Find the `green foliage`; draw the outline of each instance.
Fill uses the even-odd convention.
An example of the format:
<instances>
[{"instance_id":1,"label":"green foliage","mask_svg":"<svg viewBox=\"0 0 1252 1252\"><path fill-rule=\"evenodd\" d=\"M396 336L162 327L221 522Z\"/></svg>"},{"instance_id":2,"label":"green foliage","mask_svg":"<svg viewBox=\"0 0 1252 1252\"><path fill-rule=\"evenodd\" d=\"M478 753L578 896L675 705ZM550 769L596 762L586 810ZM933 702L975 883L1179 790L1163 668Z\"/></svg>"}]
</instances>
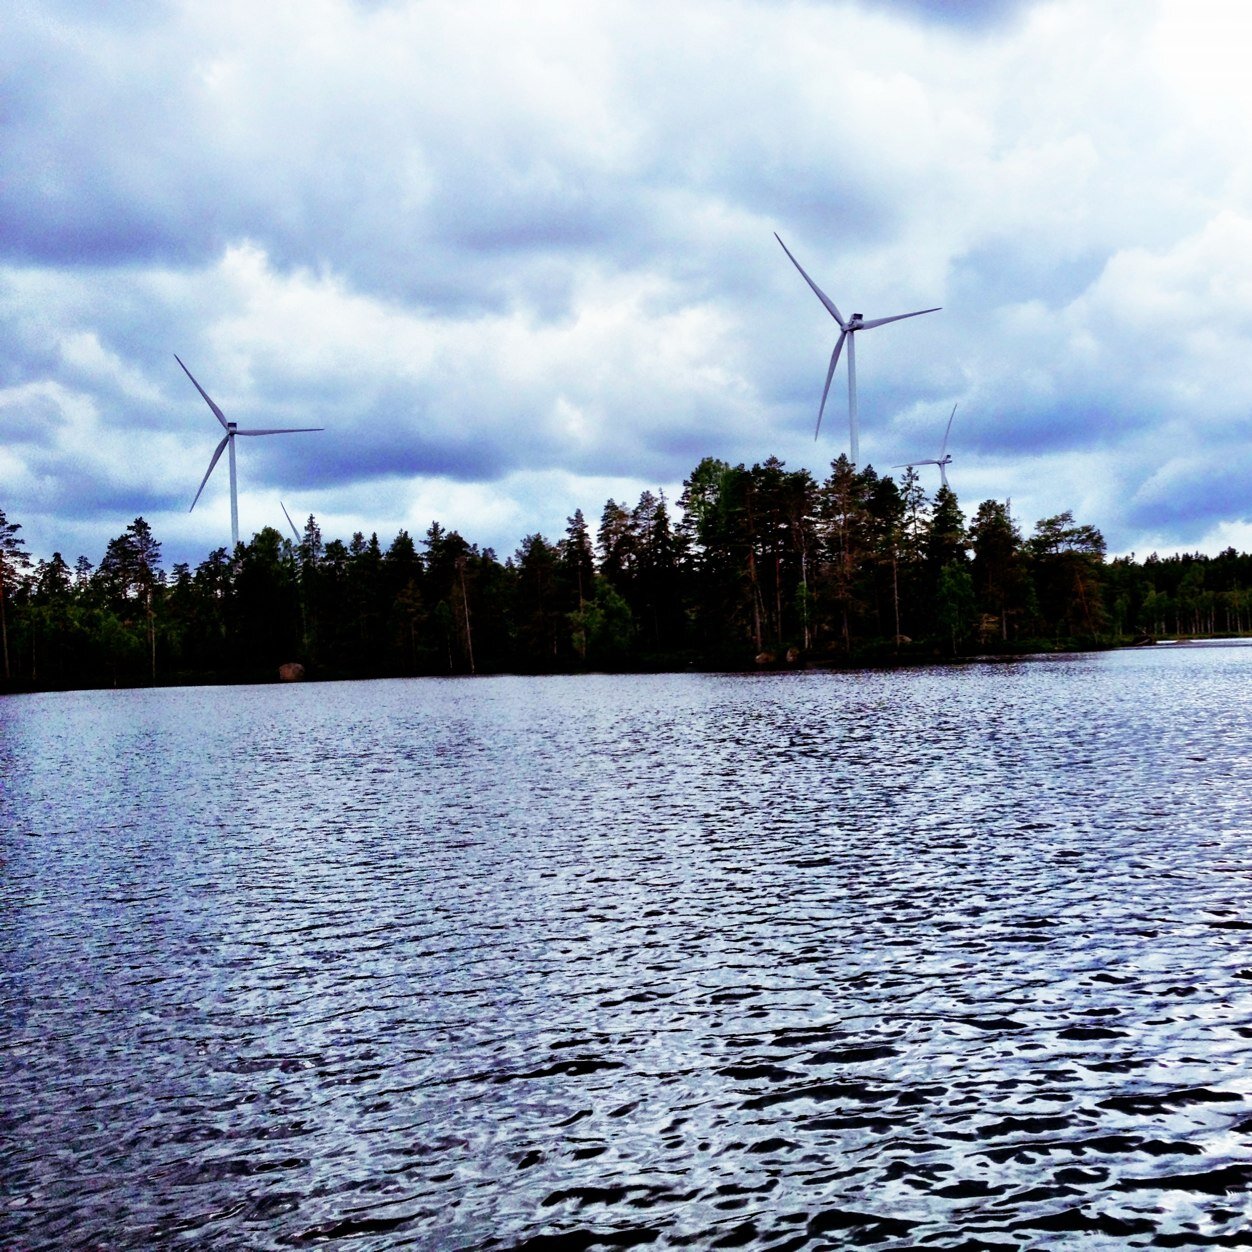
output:
<instances>
[{"instance_id":1,"label":"green foliage","mask_svg":"<svg viewBox=\"0 0 1252 1252\"><path fill-rule=\"evenodd\" d=\"M1076 524L1071 511L1040 520L1026 546L1032 565L1037 598L1037 611L1041 633L1052 637L1058 644L1067 641L1094 643L1102 640L1107 618L1103 603L1102 586L1105 546L1103 536L1093 526Z\"/></svg>"},{"instance_id":2,"label":"green foliage","mask_svg":"<svg viewBox=\"0 0 1252 1252\"><path fill-rule=\"evenodd\" d=\"M568 616L580 653L590 667L617 667L628 663L635 636L635 624L625 598L618 593L608 578L599 575L595 579L592 599Z\"/></svg>"},{"instance_id":3,"label":"green foliage","mask_svg":"<svg viewBox=\"0 0 1252 1252\"><path fill-rule=\"evenodd\" d=\"M3 676L6 683L12 680L10 660L7 621L8 612L7 605L13 594L21 588L25 572L30 566L30 557L24 550L24 541L16 535L22 526L18 523L10 523L0 508L0 650L3 660Z\"/></svg>"},{"instance_id":4,"label":"green foliage","mask_svg":"<svg viewBox=\"0 0 1252 1252\"><path fill-rule=\"evenodd\" d=\"M845 662L968 654L976 651L1089 646L1178 634L1252 633L1252 556L1236 553L1106 561L1103 535L1066 512L1040 520L1026 539L1000 501L983 501L968 525L954 493L942 486L931 499L911 469L897 482L839 457L822 483L774 458L749 467L705 457L685 482L675 521L663 494L644 491L634 506L607 501L594 542L581 509L573 513L558 543L532 533L507 562L433 522L419 544L404 530L384 549L376 534L327 541L311 515L297 544L268 527L231 553L220 547L195 567L160 568L160 545L142 517L108 543L97 567L81 555L71 568L59 552L32 565L15 524L0 511L0 629L8 688L271 678L282 661L300 661L313 677L750 665L755 657Z\"/></svg>"},{"instance_id":5,"label":"green foliage","mask_svg":"<svg viewBox=\"0 0 1252 1252\"><path fill-rule=\"evenodd\" d=\"M1010 517L1007 506L996 500L987 500L980 505L969 532L973 550L972 575L975 597L986 619L980 631L980 641L985 645L995 642L1003 646L1019 631L1023 618L1034 620L1036 603L1020 532Z\"/></svg>"},{"instance_id":6,"label":"green foliage","mask_svg":"<svg viewBox=\"0 0 1252 1252\"><path fill-rule=\"evenodd\" d=\"M935 621L939 631L949 640L952 654L956 655L962 642L966 639L971 629L975 606L974 584L970 573L963 563L954 559L941 569L938 576L935 599Z\"/></svg>"}]
</instances>

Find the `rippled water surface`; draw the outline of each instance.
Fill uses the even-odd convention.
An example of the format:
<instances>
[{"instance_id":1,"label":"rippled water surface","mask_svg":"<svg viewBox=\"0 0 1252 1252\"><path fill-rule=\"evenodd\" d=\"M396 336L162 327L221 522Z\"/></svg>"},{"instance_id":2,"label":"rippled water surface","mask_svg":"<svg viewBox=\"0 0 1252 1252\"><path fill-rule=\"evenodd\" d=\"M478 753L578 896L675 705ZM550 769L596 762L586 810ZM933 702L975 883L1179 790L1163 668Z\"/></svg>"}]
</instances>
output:
<instances>
[{"instance_id":1,"label":"rippled water surface","mask_svg":"<svg viewBox=\"0 0 1252 1252\"><path fill-rule=\"evenodd\" d=\"M435 1249L669 1247L1026 1249L1246 1246L1252 1237L1252 647L1173 648L900 673L520 678L67 694L0 699L0 1247L268 1248L317 1244Z\"/></svg>"}]
</instances>

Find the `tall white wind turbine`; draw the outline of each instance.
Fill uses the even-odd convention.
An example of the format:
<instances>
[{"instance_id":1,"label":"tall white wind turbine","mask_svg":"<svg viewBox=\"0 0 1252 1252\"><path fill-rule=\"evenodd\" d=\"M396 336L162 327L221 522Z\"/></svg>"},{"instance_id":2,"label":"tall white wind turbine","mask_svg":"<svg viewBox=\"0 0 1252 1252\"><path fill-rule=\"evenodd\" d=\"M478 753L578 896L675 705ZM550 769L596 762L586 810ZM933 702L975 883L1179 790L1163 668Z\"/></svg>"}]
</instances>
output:
<instances>
[{"instance_id":1,"label":"tall white wind turbine","mask_svg":"<svg viewBox=\"0 0 1252 1252\"><path fill-rule=\"evenodd\" d=\"M830 360L815 432L815 441L818 436L825 404L837 364L846 339L848 352L850 455L853 465L859 464L859 435L856 390L855 359L855 332L874 328L893 322L939 310L940 306L928 309L866 321L861 313L854 313L850 319L845 320L834 303L822 292L787 248L776 232L776 238L793 264L839 326L840 332Z\"/></svg>"},{"instance_id":2,"label":"tall white wind turbine","mask_svg":"<svg viewBox=\"0 0 1252 1252\"><path fill-rule=\"evenodd\" d=\"M229 457L232 540L232 552L239 543L235 436L257 436L287 433L304 433L324 430L324 428L239 429L236 423L228 421L216 403L210 398L176 353L175 358L208 405L226 432L215 451L189 510L193 510L223 451L229 449Z\"/></svg>"},{"instance_id":3,"label":"tall white wind turbine","mask_svg":"<svg viewBox=\"0 0 1252 1252\"><path fill-rule=\"evenodd\" d=\"M924 459L904 465L893 466L892 468L907 468L922 465L937 465L940 471L942 486L947 489L946 467L952 462L952 456L947 451L947 445L951 427L957 405L954 404L945 432L938 459Z\"/></svg>"}]
</instances>

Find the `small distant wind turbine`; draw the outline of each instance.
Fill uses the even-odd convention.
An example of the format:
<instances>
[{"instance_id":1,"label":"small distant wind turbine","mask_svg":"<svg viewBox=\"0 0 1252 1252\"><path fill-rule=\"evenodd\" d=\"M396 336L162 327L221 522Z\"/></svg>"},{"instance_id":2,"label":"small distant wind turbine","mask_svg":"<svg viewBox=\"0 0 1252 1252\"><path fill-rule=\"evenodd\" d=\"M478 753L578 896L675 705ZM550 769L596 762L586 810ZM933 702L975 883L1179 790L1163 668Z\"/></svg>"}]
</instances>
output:
<instances>
[{"instance_id":1,"label":"small distant wind turbine","mask_svg":"<svg viewBox=\"0 0 1252 1252\"><path fill-rule=\"evenodd\" d=\"M940 471L942 486L947 489L946 467L952 462L952 456L947 451L947 445L951 427L957 406L955 403L948 422L938 458L921 460L905 465L894 466L891 468L908 468L923 465L937 465Z\"/></svg>"},{"instance_id":2,"label":"small distant wind turbine","mask_svg":"<svg viewBox=\"0 0 1252 1252\"><path fill-rule=\"evenodd\" d=\"M939 307L865 321L861 313L854 313L851 318L845 321L836 306L817 286L790 252L776 232L776 238L796 268L840 327L840 333L830 360L815 432L815 442L818 436L825 404L842 348L846 338L848 349L850 447L851 460L854 465L859 462L859 438L856 389L854 334L858 331L873 328L933 311L939 311Z\"/></svg>"},{"instance_id":3,"label":"small distant wind turbine","mask_svg":"<svg viewBox=\"0 0 1252 1252\"><path fill-rule=\"evenodd\" d=\"M239 545L235 436L256 436L286 433L304 433L324 430L325 428L240 429L234 422L227 421L217 404L210 398L176 353L175 358L227 432L215 450L189 511L193 510L224 449L229 448L232 542L232 550Z\"/></svg>"},{"instance_id":4,"label":"small distant wind turbine","mask_svg":"<svg viewBox=\"0 0 1252 1252\"><path fill-rule=\"evenodd\" d=\"M294 523L285 507L285 505L280 499L280 505L292 531L297 547L302 542L302 538Z\"/></svg>"}]
</instances>

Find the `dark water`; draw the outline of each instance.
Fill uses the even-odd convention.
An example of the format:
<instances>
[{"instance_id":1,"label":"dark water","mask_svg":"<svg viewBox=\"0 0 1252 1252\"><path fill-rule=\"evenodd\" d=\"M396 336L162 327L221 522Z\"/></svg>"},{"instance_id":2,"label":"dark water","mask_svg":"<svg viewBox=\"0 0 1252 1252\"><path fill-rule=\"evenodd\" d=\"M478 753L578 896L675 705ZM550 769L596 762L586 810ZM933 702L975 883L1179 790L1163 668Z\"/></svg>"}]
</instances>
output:
<instances>
[{"instance_id":1,"label":"dark water","mask_svg":"<svg viewBox=\"0 0 1252 1252\"><path fill-rule=\"evenodd\" d=\"M57 695L0 700L0 1185L0 1248L519 1248L681 1247L1006 1249L1248 1246L1252 1222L1252 648L1181 648L892 674L513 679Z\"/></svg>"}]
</instances>

